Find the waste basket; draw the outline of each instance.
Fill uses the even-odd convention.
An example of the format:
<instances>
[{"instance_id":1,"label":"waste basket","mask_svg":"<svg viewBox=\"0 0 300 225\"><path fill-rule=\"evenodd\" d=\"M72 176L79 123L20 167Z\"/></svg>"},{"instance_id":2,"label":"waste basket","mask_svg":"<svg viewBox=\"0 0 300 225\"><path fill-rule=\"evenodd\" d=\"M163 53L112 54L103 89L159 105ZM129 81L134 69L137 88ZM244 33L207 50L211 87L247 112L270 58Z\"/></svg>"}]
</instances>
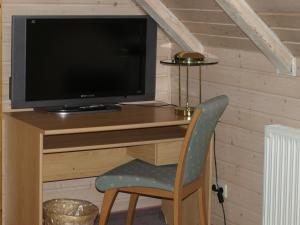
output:
<instances>
[{"instance_id":1,"label":"waste basket","mask_svg":"<svg viewBox=\"0 0 300 225\"><path fill-rule=\"evenodd\" d=\"M97 207L93 204L89 202L84 200L70 199L53 199L43 203L43 215L44 225L94 225L95 219L99 211Z\"/></svg>"}]
</instances>

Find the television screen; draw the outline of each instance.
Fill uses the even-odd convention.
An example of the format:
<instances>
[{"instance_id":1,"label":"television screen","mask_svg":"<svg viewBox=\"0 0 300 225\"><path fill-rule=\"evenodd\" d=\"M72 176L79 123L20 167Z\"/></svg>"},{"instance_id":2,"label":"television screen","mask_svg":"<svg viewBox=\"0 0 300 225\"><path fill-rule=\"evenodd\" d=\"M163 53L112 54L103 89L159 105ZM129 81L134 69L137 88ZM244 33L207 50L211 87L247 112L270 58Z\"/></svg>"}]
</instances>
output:
<instances>
[{"instance_id":1,"label":"television screen","mask_svg":"<svg viewBox=\"0 0 300 225\"><path fill-rule=\"evenodd\" d=\"M156 25L154 21L146 16L116 16L94 17L61 17L15 16L13 20L12 95L12 104L13 108L37 107L68 106L77 106L93 104L114 103L122 101L151 100L154 98L155 71Z\"/></svg>"}]
</instances>

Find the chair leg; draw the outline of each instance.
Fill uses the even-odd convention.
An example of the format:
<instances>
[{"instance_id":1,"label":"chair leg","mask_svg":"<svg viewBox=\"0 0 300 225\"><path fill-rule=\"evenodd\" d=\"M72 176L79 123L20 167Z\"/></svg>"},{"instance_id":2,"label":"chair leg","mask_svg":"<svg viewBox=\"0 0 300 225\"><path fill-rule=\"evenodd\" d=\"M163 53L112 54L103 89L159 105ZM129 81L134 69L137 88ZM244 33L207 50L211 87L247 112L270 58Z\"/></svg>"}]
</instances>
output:
<instances>
[{"instance_id":1,"label":"chair leg","mask_svg":"<svg viewBox=\"0 0 300 225\"><path fill-rule=\"evenodd\" d=\"M203 190L201 189L200 189L196 192L198 192L198 201L199 213L200 219L199 217L200 223L200 225L208 225L207 222L206 208L205 195Z\"/></svg>"},{"instance_id":2,"label":"chair leg","mask_svg":"<svg viewBox=\"0 0 300 225\"><path fill-rule=\"evenodd\" d=\"M134 214L135 216L135 211L137 203L139 196L139 194L132 193L130 196L130 200L128 210L127 221L126 225L131 225L133 224Z\"/></svg>"},{"instance_id":3,"label":"chair leg","mask_svg":"<svg viewBox=\"0 0 300 225\"><path fill-rule=\"evenodd\" d=\"M173 203L173 207L174 207L173 211L174 215L173 214L174 220L174 221L173 225L182 225L182 201L179 197L175 197Z\"/></svg>"},{"instance_id":4,"label":"chair leg","mask_svg":"<svg viewBox=\"0 0 300 225\"><path fill-rule=\"evenodd\" d=\"M118 189L110 189L104 193L104 196L102 205L101 209L99 225L105 225L107 224L111 209L118 193Z\"/></svg>"}]
</instances>

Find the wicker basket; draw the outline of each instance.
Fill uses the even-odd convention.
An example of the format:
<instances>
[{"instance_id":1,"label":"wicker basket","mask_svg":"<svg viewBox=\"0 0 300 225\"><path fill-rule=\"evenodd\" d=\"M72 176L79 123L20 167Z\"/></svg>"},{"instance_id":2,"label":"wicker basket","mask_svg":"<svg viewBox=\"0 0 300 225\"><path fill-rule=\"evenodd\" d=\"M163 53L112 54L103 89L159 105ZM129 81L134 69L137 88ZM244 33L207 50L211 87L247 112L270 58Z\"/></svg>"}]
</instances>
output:
<instances>
[{"instance_id":1,"label":"wicker basket","mask_svg":"<svg viewBox=\"0 0 300 225\"><path fill-rule=\"evenodd\" d=\"M44 225L94 225L95 219L97 216L99 211L97 207L93 204L89 202L84 200L68 199L53 199L43 203L43 213Z\"/></svg>"}]
</instances>

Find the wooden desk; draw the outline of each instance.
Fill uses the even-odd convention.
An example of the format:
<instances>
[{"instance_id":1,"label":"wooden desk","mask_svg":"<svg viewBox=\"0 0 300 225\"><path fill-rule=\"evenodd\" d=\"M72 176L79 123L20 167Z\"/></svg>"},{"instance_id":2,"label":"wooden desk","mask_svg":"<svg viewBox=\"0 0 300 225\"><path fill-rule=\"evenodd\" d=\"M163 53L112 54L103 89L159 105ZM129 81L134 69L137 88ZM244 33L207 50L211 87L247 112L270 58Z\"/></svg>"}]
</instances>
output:
<instances>
[{"instance_id":1,"label":"wooden desk","mask_svg":"<svg viewBox=\"0 0 300 225\"><path fill-rule=\"evenodd\" d=\"M137 158L141 159L156 165L176 163L181 145L185 132L183 125L187 125L189 121L174 113L174 107L159 107L123 106L122 111L109 113L104 112L64 115L42 112L17 112L5 114L5 127L7 136L6 157L7 182L5 186L7 191L7 199L5 207L7 219L7 225L42 225L42 182L88 177L96 176L113 168Z\"/></svg>"}]
</instances>

